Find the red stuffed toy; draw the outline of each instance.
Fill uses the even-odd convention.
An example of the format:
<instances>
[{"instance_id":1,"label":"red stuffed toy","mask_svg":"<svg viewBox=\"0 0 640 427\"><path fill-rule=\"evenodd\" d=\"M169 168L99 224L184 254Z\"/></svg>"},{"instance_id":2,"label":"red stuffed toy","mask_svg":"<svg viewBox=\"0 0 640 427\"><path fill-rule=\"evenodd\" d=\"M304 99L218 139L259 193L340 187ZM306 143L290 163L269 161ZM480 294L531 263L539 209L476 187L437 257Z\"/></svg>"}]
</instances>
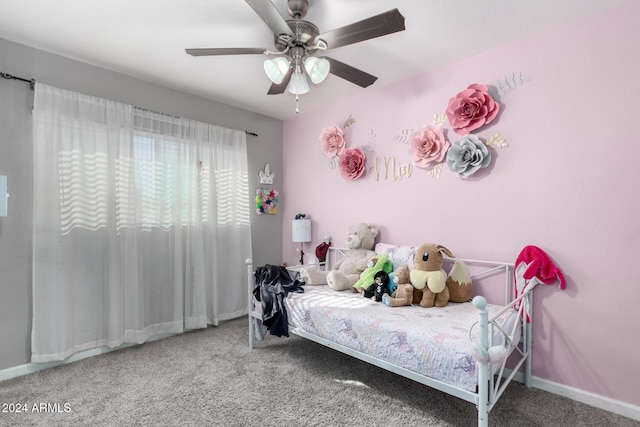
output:
<instances>
[{"instance_id":1,"label":"red stuffed toy","mask_svg":"<svg viewBox=\"0 0 640 427\"><path fill-rule=\"evenodd\" d=\"M552 284L559 280L560 289L566 289L566 283L563 275L559 268L555 265L548 255L541 249L535 246L526 246L519 254L515 262L516 267L523 262L527 265L523 275L523 279L530 280L535 276L541 283L548 284Z\"/></svg>"},{"instance_id":2,"label":"red stuffed toy","mask_svg":"<svg viewBox=\"0 0 640 427\"><path fill-rule=\"evenodd\" d=\"M565 289L566 285L565 278L560 270L543 250L535 246L525 246L515 261L514 277L516 297L521 293L530 288L534 287L539 283L541 283L549 285L559 281L560 289ZM531 320L527 308L523 314L528 322ZM521 304L517 304L516 306L517 310ZM534 278L538 280L530 282Z\"/></svg>"}]
</instances>

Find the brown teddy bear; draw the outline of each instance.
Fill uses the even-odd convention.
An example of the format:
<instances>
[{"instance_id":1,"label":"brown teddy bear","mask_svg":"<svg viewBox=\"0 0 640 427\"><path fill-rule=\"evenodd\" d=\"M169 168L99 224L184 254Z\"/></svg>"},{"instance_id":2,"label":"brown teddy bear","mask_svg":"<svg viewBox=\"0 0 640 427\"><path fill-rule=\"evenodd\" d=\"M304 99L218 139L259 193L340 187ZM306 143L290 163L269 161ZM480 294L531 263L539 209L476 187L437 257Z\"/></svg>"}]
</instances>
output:
<instances>
[{"instance_id":1,"label":"brown teddy bear","mask_svg":"<svg viewBox=\"0 0 640 427\"><path fill-rule=\"evenodd\" d=\"M388 306L393 307L412 305L413 287L410 282L410 273L408 265L403 265L392 272L394 283L398 286L391 296L384 294L382 297L382 302Z\"/></svg>"},{"instance_id":2,"label":"brown teddy bear","mask_svg":"<svg viewBox=\"0 0 640 427\"><path fill-rule=\"evenodd\" d=\"M346 239L346 243L349 250L345 253L344 257L335 264L330 271L322 271L312 268L303 268L300 273L300 280L309 285L316 285L327 284L330 289L339 291L342 290L353 289L354 284L359 280L361 274L367 267L367 262L376 254L373 250L375 239L378 235L378 227L364 223L360 223L350 227L349 232Z\"/></svg>"}]
</instances>

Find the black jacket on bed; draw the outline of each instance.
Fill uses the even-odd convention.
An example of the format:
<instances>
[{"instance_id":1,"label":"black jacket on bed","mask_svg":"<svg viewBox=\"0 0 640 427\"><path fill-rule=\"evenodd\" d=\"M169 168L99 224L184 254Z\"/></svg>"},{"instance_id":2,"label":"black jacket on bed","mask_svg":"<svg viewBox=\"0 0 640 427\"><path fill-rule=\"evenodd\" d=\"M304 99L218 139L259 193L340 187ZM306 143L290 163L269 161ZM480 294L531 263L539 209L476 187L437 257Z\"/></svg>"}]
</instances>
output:
<instances>
[{"instance_id":1,"label":"black jacket on bed","mask_svg":"<svg viewBox=\"0 0 640 427\"><path fill-rule=\"evenodd\" d=\"M284 336L288 337L288 318L284 300L287 296L289 292L304 292L302 286L303 282L291 278L286 268L269 264L257 268L255 272L256 286L253 291L255 298L261 302L262 310L262 323L269 330L271 335Z\"/></svg>"}]
</instances>

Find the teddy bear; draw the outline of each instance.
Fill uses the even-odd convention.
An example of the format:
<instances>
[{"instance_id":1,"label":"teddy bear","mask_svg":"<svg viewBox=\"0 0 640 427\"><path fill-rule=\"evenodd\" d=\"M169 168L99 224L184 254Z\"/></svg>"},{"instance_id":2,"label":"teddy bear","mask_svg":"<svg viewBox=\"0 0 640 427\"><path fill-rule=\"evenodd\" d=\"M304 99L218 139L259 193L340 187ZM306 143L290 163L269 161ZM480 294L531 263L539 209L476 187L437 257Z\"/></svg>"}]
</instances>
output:
<instances>
[{"instance_id":1,"label":"teddy bear","mask_svg":"<svg viewBox=\"0 0 640 427\"><path fill-rule=\"evenodd\" d=\"M320 285L327 284L330 289L338 291L352 289L354 284L358 281L360 275L367 267L367 263L376 253L372 250L379 232L378 227L365 223L360 223L350 226L349 232L345 241L349 250L345 252L345 256L333 265L331 271L323 271L312 268L303 268L300 272L300 280L309 285Z\"/></svg>"},{"instance_id":2,"label":"teddy bear","mask_svg":"<svg viewBox=\"0 0 640 427\"><path fill-rule=\"evenodd\" d=\"M386 254L377 254L371 257L367 263L367 268L361 273L357 282L353 285L353 289L362 293L363 291L373 283L376 275L379 271L383 271L388 274L391 273L393 266L391 262Z\"/></svg>"},{"instance_id":3,"label":"teddy bear","mask_svg":"<svg viewBox=\"0 0 640 427\"><path fill-rule=\"evenodd\" d=\"M443 263L443 253L449 257L454 259L454 255L446 247L432 243L424 243L417 248L414 257L414 265L410 272L410 281L416 291L412 292L412 301L419 300L419 305L426 308L433 307L443 307L447 305L450 295L449 289L446 285L447 279L447 273L442 269Z\"/></svg>"},{"instance_id":4,"label":"teddy bear","mask_svg":"<svg viewBox=\"0 0 640 427\"><path fill-rule=\"evenodd\" d=\"M385 294L382 297L382 302L388 306L393 307L412 305L413 291L413 286L410 282L410 270L408 265L403 265L393 271L392 275L393 281L396 287L395 291L391 295Z\"/></svg>"}]
</instances>

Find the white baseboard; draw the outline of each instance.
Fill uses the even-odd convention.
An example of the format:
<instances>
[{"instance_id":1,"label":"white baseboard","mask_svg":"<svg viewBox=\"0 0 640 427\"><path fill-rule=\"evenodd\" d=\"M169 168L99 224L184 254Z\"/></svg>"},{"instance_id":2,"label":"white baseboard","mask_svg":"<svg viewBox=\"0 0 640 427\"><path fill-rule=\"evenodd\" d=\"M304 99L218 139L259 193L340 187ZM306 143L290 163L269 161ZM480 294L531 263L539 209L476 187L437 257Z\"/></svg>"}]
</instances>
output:
<instances>
[{"instance_id":1,"label":"white baseboard","mask_svg":"<svg viewBox=\"0 0 640 427\"><path fill-rule=\"evenodd\" d=\"M49 362L45 363L29 363L5 369L0 371L0 382L39 371L67 364L87 358L134 346L140 344L124 344L116 348L102 347L79 352L62 361ZM150 338L147 342L153 341L175 335L177 334L163 334Z\"/></svg>"},{"instance_id":2,"label":"white baseboard","mask_svg":"<svg viewBox=\"0 0 640 427\"><path fill-rule=\"evenodd\" d=\"M572 387L550 381L539 377L533 376L531 386L579 402L623 416L640 421L640 406L635 405L613 399ZM524 377L523 373L519 372L514 377L514 381L524 383Z\"/></svg>"},{"instance_id":3,"label":"white baseboard","mask_svg":"<svg viewBox=\"0 0 640 427\"><path fill-rule=\"evenodd\" d=\"M6 369L0 371L0 381L3 381L17 377L30 374L36 372L70 363L90 357L129 347L134 344L125 344L116 348L101 347L77 353L74 355L62 361L49 362L45 363L29 363Z\"/></svg>"}]
</instances>

